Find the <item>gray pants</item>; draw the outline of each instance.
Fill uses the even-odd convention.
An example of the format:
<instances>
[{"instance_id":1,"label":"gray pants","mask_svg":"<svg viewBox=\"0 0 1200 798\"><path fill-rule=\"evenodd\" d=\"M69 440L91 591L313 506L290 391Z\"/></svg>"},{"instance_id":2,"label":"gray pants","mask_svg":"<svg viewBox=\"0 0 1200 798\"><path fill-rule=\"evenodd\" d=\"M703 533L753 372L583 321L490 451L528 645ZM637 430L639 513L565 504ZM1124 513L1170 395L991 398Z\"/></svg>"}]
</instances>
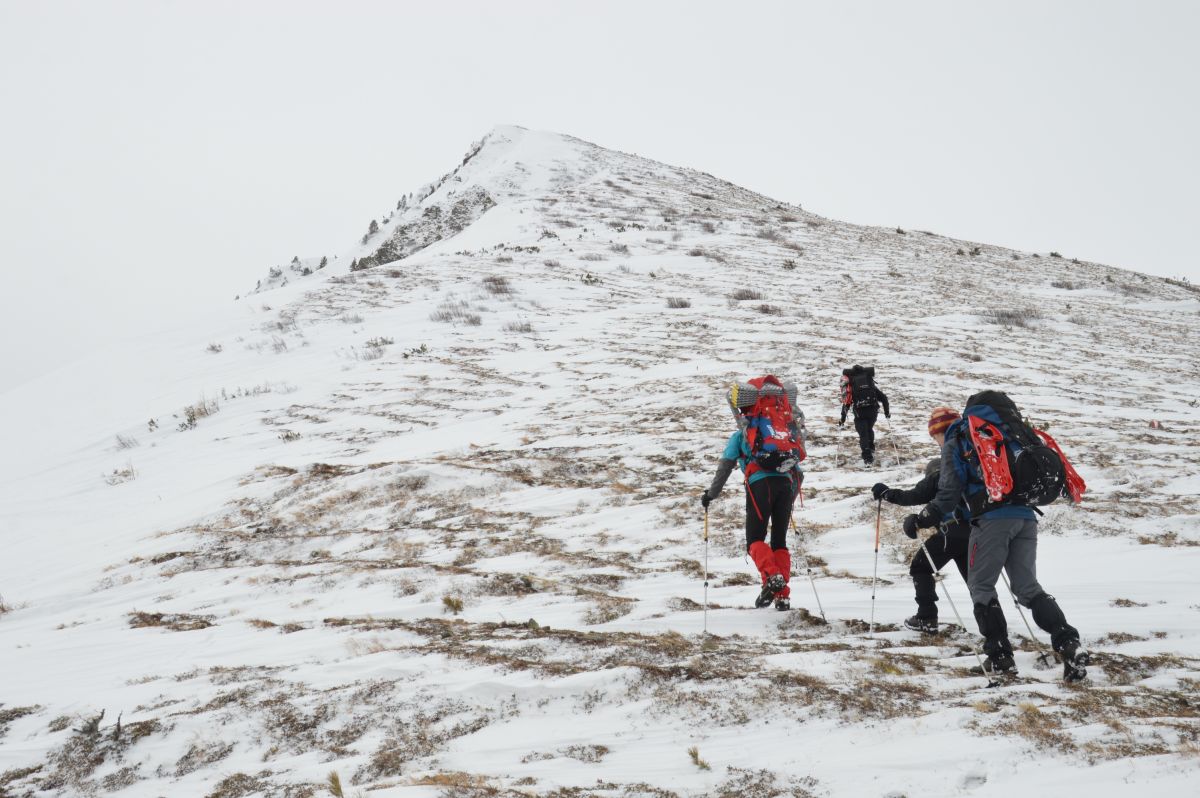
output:
<instances>
[{"instance_id":1,"label":"gray pants","mask_svg":"<svg viewBox=\"0 0 1200 798\"><path fill-rule=\"evenodd\" d=\"M996 586L1002 568L1007 572L1012 589L1021 605L1029 607L1032 600L1045 593L1036 578L1037 523L1036 519L1007 518L985 519L972 528L969 541L968 589L975 604L985 606L998 597Z\"/></svg>"}]
</instances>

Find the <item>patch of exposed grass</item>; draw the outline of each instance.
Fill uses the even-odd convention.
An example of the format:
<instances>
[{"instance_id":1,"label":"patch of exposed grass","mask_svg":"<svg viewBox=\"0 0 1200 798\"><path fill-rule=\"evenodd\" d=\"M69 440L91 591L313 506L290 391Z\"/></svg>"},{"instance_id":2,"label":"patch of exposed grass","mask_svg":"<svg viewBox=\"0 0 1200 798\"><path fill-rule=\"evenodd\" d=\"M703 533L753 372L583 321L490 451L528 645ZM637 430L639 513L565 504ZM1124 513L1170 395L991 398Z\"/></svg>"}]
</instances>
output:
<instances>
[{"instance_id":1,"label":"patch of exposed grass","mask_svg":"<svg viewBox=\"0 0 1200 798\"><path fill-rule=\"evenodd\" d=\"M506 277L497 275L488 275L483 278L482 282L484 287L490 294L503 296L514 293L513 288Z\"/></svg>"},{"instance_id":2,"label":"patch of exposed grass","mask_svg":"<svg viewBox=\"0 0 1200 798\"><path fill-rule=\"evenodd\" d=\"M1005 307L988 309L979 316L989 323L1011 328L1013 327L1026 328L1045 318L1045 313L1039 308L1031 306L1023 307Z\"/></svg>"},{"instance_id":3,"label":"patch of exposed grass","mask_svg":"<svg viewBox=\"0 0 1200 798\"><path fill-rule=\"evenodd\" d=\"M0 704L0 739L7 733L8 726L14 721L18 719L35 713L41 710L40 706L30 706L5 708Z\"/></svg>"},{"instance_id":4,"label":"patch of exposed grass","mask_svg":"<svg viewBox=\"0 0 1200 798\"><path fill-rule=\"evenodd\" d=\"M465 324L469 326L479 326L482 322L481 316L470 311L469 305L464 301L456 301L450 300L443 303L435 312L430 315L430 320L455 324Z\"/></svg>"},{"instance_id":5,"label":"patch of exposed grass","mask_svg":"<svg viewBox=\"0 0 1200 798\"><path fill-rule=\"evenodd\" d=\"M182 613L151 613L136 611L129 613L129 626L133 628L160 627L173 631L190 631L202 629L213 626L212 616L205 616Z\"/></svg>"}]
</instances>

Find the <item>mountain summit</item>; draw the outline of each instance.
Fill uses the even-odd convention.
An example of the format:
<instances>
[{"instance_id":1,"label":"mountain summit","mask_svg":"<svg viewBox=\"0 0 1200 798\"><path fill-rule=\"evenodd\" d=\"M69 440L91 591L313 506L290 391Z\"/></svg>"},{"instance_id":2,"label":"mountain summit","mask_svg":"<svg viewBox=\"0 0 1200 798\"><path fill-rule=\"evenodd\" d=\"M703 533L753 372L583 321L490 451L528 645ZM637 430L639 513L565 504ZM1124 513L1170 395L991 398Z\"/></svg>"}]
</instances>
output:
<instances>
[{"instance_id":1,"label":"mountain summit","mask_svg":"<svg viewBox=\"0 0 1200 798\"><path fill-rule=\"evenodd\" d=\"M829 220L702 173L615 152L570 137L502 126L471 147L456 170L402 199L335 259L293 263L203 326L146 342L0 396L0 413L22 432L2 468L0 592L0 795L384 796L790 796L1045 792L1054 783L1102 797L1128 787L1174 796L1191 790L1200 653L1194 591L1200 556L1199 298L1193 287L1069 258ZM1095 656L1087 687L1062 686L1004 596L1022 678L993 690L972 674L973 618L928 637L901 628L913 604L900 511L884 507L878 589L871 599L876 513L871 484L911 485L936 453L925 428L932 407L957 407L982 387L1008 391L1035 424L1050 428L1090 486L1082 506L1051 505L1042 522L1039 565ZM735 425L724 396L729 383L770 372L795 382L809 432L803 504L795 507L792 611L750 609L761 588L746 553L737 477L705 518L698 500ZM892 404L874 470L851 464L852 434L836 427L841 368L870 363ZM971 606L959 579L945 581L960 608ZM805 575L807 564L829 623L823 622Z\"/></svg>"}]
</instances>

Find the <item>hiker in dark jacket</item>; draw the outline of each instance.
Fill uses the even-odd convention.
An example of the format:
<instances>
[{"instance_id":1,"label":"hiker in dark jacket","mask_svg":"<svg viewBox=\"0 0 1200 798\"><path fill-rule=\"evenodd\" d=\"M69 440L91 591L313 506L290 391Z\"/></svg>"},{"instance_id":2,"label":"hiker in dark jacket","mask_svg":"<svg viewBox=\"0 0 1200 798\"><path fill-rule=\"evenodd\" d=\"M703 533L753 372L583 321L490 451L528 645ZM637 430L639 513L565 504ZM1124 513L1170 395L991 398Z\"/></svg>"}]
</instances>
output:
<instances>
[{"instance_id":1,"label":"hiker in dark jacket","mask_svg":"<svg viewBox=\"0 0 1200 798\"><path fill-rule=\"evenodd\" d=\"M909 571L914 583L917 606L916 614L906 619L903 625L915 631L934 633L938 630L937 592L934 574L950 562L954 562L965 581L968 575L968 542L971 528L968 522L956 517L940 525L938 532L926 539L924 546L930 556L926 557L925 551L918 550L913 557ZM911 489L889 488L885 483L876 483L871 490L873 498L901 506L927 505L935 497L939 480L941 457L931 459L925 469L925 476ZM928 431L940 451L944 443L946 429L961 416L949 407L938 407L932 412L928 425ZM909 537L916 538L915 528Z\"/></svg>"},{"instance_id":2,"label":"hiker in dark jacket","mask_svg":"<svg viewBox=\"0 0 1200 798\"><path fill-rule=\"evenodd\" d=\"M874 367L864 367L857 364L843 371L841 417L838 426L844 426L849 411L853 408L854 418L854 425L859 437L861 453L864 464L869 465L873 462L875 446L874 427L881 403L886 418L890 418L890 409L887 396L874 383Z\"/></svg>"},{"instance_id":3,"label":"hiker in dark jacket","mask_svg":"<svg viewBox=\"0 0 1200 798\"><path fill-rule=\"evenodd\" d=\"M982 636L989 669L995 672L1015 672L1015 665L1005 617L998 600L996 584L1003 569L1008 575L1012 591L1020 604L1029 608L1036 624L1050 634L1052 645L1063 661L1065 679L1083 678L1086 655L1077 656L1080 640L1078 630L1069 624L1056 600L1043 589L1036 576L1038 518L1031 507L1014 503L989 504L985 501L986 489L974 462L979 458L973 448L965 418L947 428L937 494L921 512L905 519L905 532L914 536L917 529L936 526L951 515L961 502L972 508L972 530L969 543L968 587L974 604L974 613ZM970 414L974 406L1007 404L1015 414L1016 406L1002 393L987 391L970 397L964 415Z\"/></svg>"},{"instance_id":4,"label":"hiker in dark jacket","mask_svg":"<svg viewBox=\"0 0 1200 798\"><path fill-rule=\"evenodd\" d=\"M770 606L773 601L777 610L790 610L790 587L791 559L787 544L787 535L793 504L804 478L803 471L797 466L785 473L760 469L750 461L750 452L745 433L740 430L730 436L718 464L717 471L709 487L700 498L706 511L710 502L720 495L735 465L748 475L744 481L746 496L746 534L747 550L762 578L762 589L754 604L758 608ZM804 441L803 413L793 407L796 424L793 431L797 439ZM769 524L770 528L770 543L766 542Z\"/></svg>"}]
</instances>

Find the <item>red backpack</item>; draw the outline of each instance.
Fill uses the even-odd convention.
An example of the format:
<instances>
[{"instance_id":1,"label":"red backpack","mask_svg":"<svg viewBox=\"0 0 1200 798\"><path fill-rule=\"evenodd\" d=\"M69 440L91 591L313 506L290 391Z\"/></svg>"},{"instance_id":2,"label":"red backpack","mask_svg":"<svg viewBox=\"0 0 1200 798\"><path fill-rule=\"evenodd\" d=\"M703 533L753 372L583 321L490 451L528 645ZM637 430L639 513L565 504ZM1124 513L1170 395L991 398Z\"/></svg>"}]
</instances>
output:
<instances>
[{"instance_id":1,"label":"red backpack","mask_svg":"<svg viewBox=\"0 0 1200 798\"><path fill-rule=\"evenodd\" d=\"M780 380L771 374L748 381L758 391L753 406L743 406L741 420L749 453L749 461L745 473L747 478L760 469L786 474L806 458L806 453L786 390ZM734 407L738 406L735 386L731 401Z\"/></svg>"}]
</instances>

